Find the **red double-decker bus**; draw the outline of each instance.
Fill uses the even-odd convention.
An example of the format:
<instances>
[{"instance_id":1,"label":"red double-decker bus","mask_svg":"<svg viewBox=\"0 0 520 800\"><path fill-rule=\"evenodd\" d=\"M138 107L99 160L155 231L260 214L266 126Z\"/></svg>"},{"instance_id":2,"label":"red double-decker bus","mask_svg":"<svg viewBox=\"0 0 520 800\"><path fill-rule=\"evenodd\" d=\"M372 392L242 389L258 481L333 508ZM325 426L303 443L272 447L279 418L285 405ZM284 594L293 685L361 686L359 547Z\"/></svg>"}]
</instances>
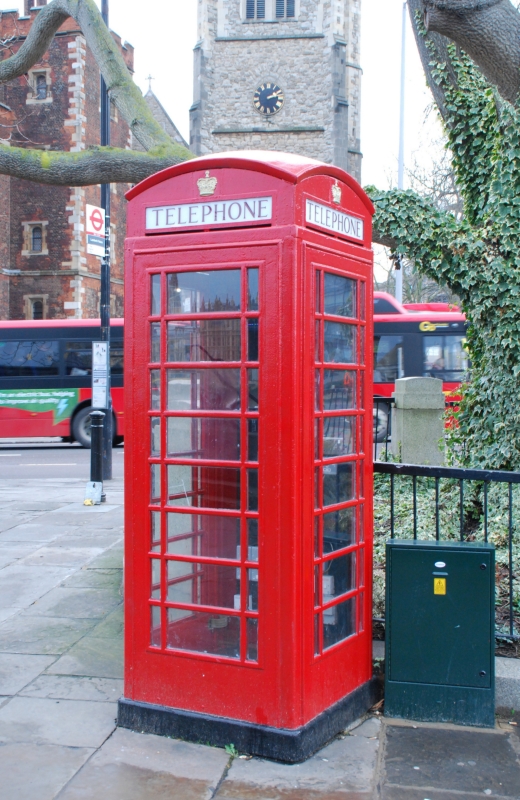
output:
<instances>
[{"instance_id":1,"label":"red double-decker bus","mask_svg":"<svg viewBox=\"0 0 520 800\"><path fill-rule=\"evenodd\" d=\"M92 366L92 342L101 339L100 320L0 321L0 438L23 438L60 437L68 441L77 441L85 447L90 447L90 425ZM112 397L114 412L114 437L117 442L124 436L123 397L123 319L113 319L111 325L111 351Z\"/></svg>"},{"instance_id":2,"label":"red double-decker bus","mask_svg":"<svg viewBox=\"0 0 520 800\"><path fill-rule=\"evenodd\" d=\"M374 392L375 406L374 433L377 427L377 440L387 437L390 407L384 400L390 398L395 389L395 379L414 376L440 378L443 382L445 395L456 391L468 374L469 360L465 347L466 337L466 317L457 309L445 303L408 304L400 305L391 295L381 292L374 292Z\"/></svg>"}]
</instances>

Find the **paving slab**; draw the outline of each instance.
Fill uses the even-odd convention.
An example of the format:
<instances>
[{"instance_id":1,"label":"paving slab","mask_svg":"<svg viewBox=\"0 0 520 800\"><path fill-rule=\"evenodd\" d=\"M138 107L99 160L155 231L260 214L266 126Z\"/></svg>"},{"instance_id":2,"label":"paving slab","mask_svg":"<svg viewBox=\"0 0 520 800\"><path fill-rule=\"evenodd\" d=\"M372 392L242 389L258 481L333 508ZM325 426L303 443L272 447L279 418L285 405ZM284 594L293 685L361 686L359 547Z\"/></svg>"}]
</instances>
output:
<instances>
[{"instance_id":1,"label":"paving slab","mask_svg":"<svg viewBox=\"0 0 520 800\"><path fill-rule=\"evenodd\" d=\"M92 749L15 743L0 745L1 796L7 800L53 800L60 791L82 766L92 753Z\"/></svg>"},{"instance_id":2,"label":"paving slab","mask_svg":"<svg viewBox=\"0 0 520 800\"><path fill-rule=\"evenodd\" d=\"M25 566L17 563L6 567L0 571L0 606L5 608L12 607L26 607L33 603L51 590L71 574L72 568L60 566Z\"/></svg>"},{"instance_id":3,"label":"paving slab","mask_svg":"<svg viewBox=\"0 0 520 800\"><path fill-rule=\"evenodd\" d=\"M80 567L91 561L103 551L103 547L98 546L84 547L74 547L70 545L60 537L53 544L38 548L37 550L23 558L20 563L28 566L51 565Z\"/></svg>"},{"instance_id":4,"label":"paving slab","mask_svg":"<svg viewBox=\"0 0 520 800\"><path fill-rule=\"evenodd\" d=\"M63 655L46 671L50 674L75 675L95 677L123 678L123 640L113 641L108 648L106 638L96 638L92 636L86 636Z\"/></svg>"},{"instance_id":5,"label":"paving slab","mask_svg":"<svg viewBox=\"0 0 520 800\"><path fill-rule=\"evenodd\" d=\"M105 800L211 800L230 759L224 750L197 745L150 735L144 735L118 729L88 763L72 780L60 796L60 800L84 800L101 797Z\"/></svg>"},{"instance_id":6,"label":"paving slab","mask_svg":"<svg viewBox=\"0 0 520 800\"><path fill-rule=\"evenodd\" d=\"M113 569L94 568L90 566L83 568L75 573L64 581L61 586L69 588L103 588L114 587L118 590L121 585L123 575L122 568Z\"/></svg>"},{"instance_id":7,"label":"paving slab","mask_svg":"<svg viewBox=\"0 0 520 800\"><path fill-rule=\"evenodd\" d=\"M98 748L114 730L117 713L117 704L112 702L93 702L74 700L59 700L17 696L13 698L0 709L0 743L12 742L40 744L52 744L73 747L81 747Z\"/></svg>"},{"instance_id":8,"label":"paving slab","mask_svg":"<svg viewBox=\"0 0 520 800\"><path fill-rule=\"evenodd\" d=\"M103 554L94 559L89 566L93 569L110 569L121 568L123 565L123 547L117 545L106 550Z\"/></svg>"},{"instance_id":9,"label":"paving slab","mask_svg":"<svg viewBox=\"0 0 520 800\"><path fill-rule=\"evenodd\" d=\"M254 758L249 760L235 759L216 796L220 798L262 798L274 799L299 796L294 792L305 793L305 797L322 797L333 798L334 794L363 797L371 798L379 743L380 721L374 718L366 721L342 738L336 739L302 764L290 765Z\"/></svg>"},{"instance_id":10,"label":"paving slab","mask_svg":"<svg viewBox=\"0 0 520 800\"><path fill-rule=\"evenodd\" d=\"M60 536L61 530L54 525L36 522L26 521L22 523L11 526L0 534L0 542L47 542L52 541Z\"/></svg>"},{"instance_id":11,"label":"paving slab","mask_svg":"<svg viewBox=\"0 0 520 800\"><path fill-rule=\"evenodd\" d=\"M29 616L47 616L92 619L101 619L121 603L122 598L117 586L99 588L65 588L59 587L51 590L32 605L23 614Z\"/></svg>"},{"instance_id":12,"label":"paving slab","mask_svg":"<svg viewBox=\"0 0 520 800\"><path fill-rule=\"evenodd\" d=\"M481 797L485 794L517 799L520 795L520 743L517 735L497 731L470 730L444 726L433 727L393 725L388 721L385 726L385 768L384 783L393 794L383 795L389 797L405 797L395 793L399 790L421 790L417 795L409 794L411 798L422 794L422 800L429 797L427 792L431 789L446 793L452 797L474 793Z\"/></svg>"},{"instance_id":13,"label":"paving slab","mask_svg":"<svg viewBox=\"0 0 520 800\"><path fill-rule=\"evenodd\" d=\"M7 542L0 540L0 570L9 565L24 558L29 555L34 551L35 547L34 543L23 543Z\"/></svg>"},{"instance_id":14,"label":"paving slab","mask_svg":"<svg viewBox=\"0 0 520 800\"><path fill-rule=\"evenodd\" d=\"M81 514L86 516L90 516L98 514L102 514L111 512L115 510L120 510L119 505L103 503L97 506L86 506L81 503L69 503L71 504L64 505L57 508L51 513L56 514Z\"/></svg>"},{"instance_id":15,"label":"paving slab","mask_svg":"<svg viewBox=\"0 0 520 800\"><path fill-rule=\"evenodd\" d=\"M0 696L6 696L15 695L38 676L45 669L52 664L55 658L51 656L0 653Z\"/></svg>"},{"instance_id":16,"label":"paving slab","mask_svg":"<svg viewBox=\"0 0 520 800\"><path fill-rule=\"evenodd\" d=\"M9 653L49 654L61 655L93 628L95 624L93 620L49 617L44 618L19 615L0 624L0 652Z\"/></svg>"},{"instance_id":17,"label":"paving slab","mask_svg":"<svg viewBox=\"0 0 520 800\"><path fill-rule=\"evenodd\" d=\"M57 675L41 674L20 692L20 696L58 699L85 700L96 702L115 702L123 695L123 681L119 679Z\"/></svg>"},{"instance_id":18,"label":"paving slab","mask_svg":"<svg viewBox=\"0 0 520 800\"><path fill-rule=\"evenodd\" d=\"M101 622L97 624L91 632L90 636L97 638L102 638L107 639L113 642L123 640L124 621L124 609L123 604L121 604Z\"/></svg>"}]
</instances>

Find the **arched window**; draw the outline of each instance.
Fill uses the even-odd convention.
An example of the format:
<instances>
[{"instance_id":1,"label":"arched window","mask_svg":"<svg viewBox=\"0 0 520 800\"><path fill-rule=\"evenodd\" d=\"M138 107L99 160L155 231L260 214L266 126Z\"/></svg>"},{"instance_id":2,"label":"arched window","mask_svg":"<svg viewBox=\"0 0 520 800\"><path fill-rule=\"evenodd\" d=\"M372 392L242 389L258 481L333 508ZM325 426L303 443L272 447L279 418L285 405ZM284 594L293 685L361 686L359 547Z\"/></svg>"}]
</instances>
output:
<instances>
[{"instance_id":1,"label":"arched window","mask_svg":"<svg viewBox=\"0 0 520 800\"><path fill-rule=\"evenodd\" d=\"M47 85L46 76L42 74L36 76L36 99L46 99L47 95Z\"/></svg>"},{"instance_id":2,"label":"arched window","mask_svg":"<svg viewBox=\"0 0 520 800\"><path fill-rule=\"evenodd\" d=\"M43 300L35 300L32 304L32 320L43 320Z\"/></svg>"},{"instance_id":3,"label":"arched window","mask_svg":"<svg viewBox=\"0 0 520 800\"><path fill-rule=\"evenodd\" d=\"M265 0L246 0L246 19L265 19Z\"/></svg>"},{"instance_id":4,"label":"arched window","mask_svg":"<svg viewBox=\"0 0 520 800\"><path fill-rule=\"evenodd\" d=\"M42 244L43 240L42 229L40 226L33 226L31 233L31 248L32 252L42 252Z\"/></svg>"}]
</instances>

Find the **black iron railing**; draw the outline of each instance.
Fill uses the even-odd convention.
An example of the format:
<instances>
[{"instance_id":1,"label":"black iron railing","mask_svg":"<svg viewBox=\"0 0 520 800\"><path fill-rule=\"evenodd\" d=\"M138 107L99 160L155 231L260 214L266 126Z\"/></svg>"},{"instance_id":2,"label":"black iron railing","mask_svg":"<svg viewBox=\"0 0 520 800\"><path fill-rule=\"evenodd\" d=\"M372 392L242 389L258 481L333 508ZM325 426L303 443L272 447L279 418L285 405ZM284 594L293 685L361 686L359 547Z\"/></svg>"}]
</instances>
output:
<instances>
[{"instance_id":1,"label":"black iron railing","mask_svg":"<svg viewBox=\"0 0 520 800\"><path fill-rule=\"evenodd\" d=\"M520 490L514 493L514 487L520 484L520 472L498 471L414 465L374 461L374 473L388 476L388 519L376 521L391 537L445 540L457 538L461 541L492 541L497 547L497 637L516 641L520 640L520 598L515 592L520 576L520 533L515 524L515 505L520 520ZM403 482L411 477L411 493L409 482L405 488L406 496L402 506L396 510L396 493L403 499ZM379 496L386 490L376 483L376 489ZM504 569L505 573L501 581L500 569ZM496 491L502 485L505 491Z\"/></svg>"}]
</instances>

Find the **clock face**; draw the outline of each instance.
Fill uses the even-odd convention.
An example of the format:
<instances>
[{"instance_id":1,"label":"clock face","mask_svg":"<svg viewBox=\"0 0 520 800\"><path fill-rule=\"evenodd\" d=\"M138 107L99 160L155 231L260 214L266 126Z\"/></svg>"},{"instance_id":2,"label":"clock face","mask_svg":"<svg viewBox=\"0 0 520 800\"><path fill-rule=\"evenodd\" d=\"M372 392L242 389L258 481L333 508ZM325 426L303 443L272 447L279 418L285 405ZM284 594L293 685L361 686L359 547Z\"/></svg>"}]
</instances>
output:
<instances>
[{"instance_id":1,"label":"clock face","mask_svg":"<svg viewBox=\"0 0 520 800\"><path fill-rule=\"evenodd\" d=\"M284 94L281 88L273 82L264 82L255 92L253 98L253 104L255 109L261 114L265 116L272 116L282 109L284 102Z\"/></svg>"}]
</instances>

